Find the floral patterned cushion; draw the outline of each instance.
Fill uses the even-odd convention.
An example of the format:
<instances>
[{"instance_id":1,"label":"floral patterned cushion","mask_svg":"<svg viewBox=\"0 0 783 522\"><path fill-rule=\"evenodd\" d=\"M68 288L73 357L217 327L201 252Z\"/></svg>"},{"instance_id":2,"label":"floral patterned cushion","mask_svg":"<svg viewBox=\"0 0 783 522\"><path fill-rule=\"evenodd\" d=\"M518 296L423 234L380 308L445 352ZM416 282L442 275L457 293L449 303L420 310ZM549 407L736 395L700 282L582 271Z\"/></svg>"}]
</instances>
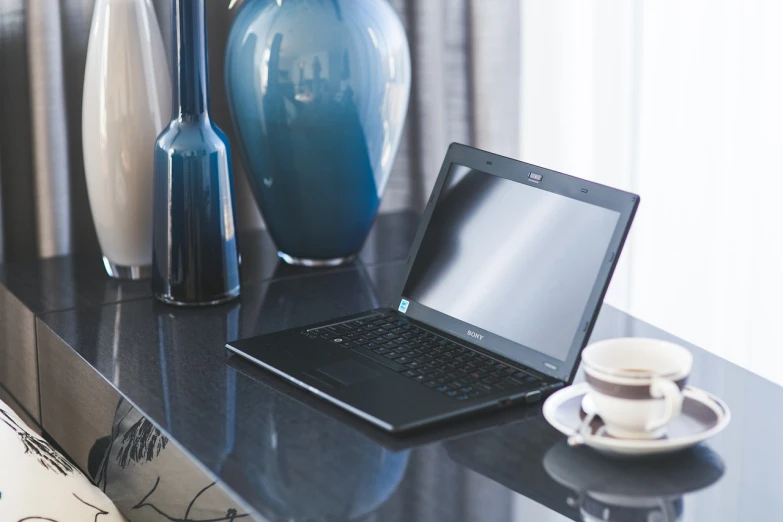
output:
<instances>
[{"instance_id":1,"label":"floral patterned cushion","mask_svg":"<svg viewBox=\"0 0 783 522\"><path fill-rule=\"evenodd\" d=\"M46 441L31 430L7 405L0 401L0 522L121 522L125 521L109 498Z\"/></svg>"}]
</instances>

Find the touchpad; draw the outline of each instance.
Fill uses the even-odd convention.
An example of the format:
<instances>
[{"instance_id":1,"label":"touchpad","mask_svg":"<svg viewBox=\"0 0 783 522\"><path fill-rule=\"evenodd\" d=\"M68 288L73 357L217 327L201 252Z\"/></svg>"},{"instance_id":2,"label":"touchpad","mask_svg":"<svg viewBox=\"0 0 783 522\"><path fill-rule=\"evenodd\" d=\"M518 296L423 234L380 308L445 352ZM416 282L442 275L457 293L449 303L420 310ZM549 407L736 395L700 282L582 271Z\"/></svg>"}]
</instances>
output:
<instances>
[{"instance_id":1,"label":"touchpad","mask_svg":"<svg viewBox=\"0 0 783 522\"><path fill-rule=\"evenodd\" d=\"M369 367L357 361L349 359L318 368L317 371L344 385L349 385L361 382L381 375Z\"/></svg>"}]
</instances>

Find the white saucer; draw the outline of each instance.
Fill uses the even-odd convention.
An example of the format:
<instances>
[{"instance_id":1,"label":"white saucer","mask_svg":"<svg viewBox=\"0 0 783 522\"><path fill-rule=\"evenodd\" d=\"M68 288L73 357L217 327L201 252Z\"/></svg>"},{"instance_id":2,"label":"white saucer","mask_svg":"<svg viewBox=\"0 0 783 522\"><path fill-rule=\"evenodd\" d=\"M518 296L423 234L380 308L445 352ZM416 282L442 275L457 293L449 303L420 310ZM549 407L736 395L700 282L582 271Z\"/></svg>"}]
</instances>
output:
<instances>
[{"instance_id":1,"label":"white saucer","mask_svg":"<svg viewBox=\"0 0 783 522\"><path fill-rule=\"evenodd\" d=\"M723 401L700 389L688 386L683 391L684 398L682 413L669 424L666 437L660 439L644 440L616 439L605 434L602 422L598 416L591 424L589 433L583 437L578 437L577 432L585 415L582 404L589 391L589 384L581 383L563 389L555 393L546 400L543 407L544 418L556 429L578 443L584 444L600 452L612 455L633 456L651 455L676 452L698 444L721 432L729 423L731 415L729 409ZM589 397L585 402L585 409L590 409Z\"/></svg>"}]
</instances>

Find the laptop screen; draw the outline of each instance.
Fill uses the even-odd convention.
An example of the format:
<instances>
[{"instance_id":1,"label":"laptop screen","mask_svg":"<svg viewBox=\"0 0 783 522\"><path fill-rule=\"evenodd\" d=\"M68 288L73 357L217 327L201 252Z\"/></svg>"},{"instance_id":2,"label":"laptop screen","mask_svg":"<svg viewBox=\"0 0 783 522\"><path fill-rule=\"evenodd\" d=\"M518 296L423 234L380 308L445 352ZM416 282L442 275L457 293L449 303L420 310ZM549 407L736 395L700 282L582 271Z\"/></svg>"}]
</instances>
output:
<instances>
[{"instance_id":1,"label":"laptop screen","mask_svg":"<svg viewBox=\"0 0 783 522\"><path fill-rule=\"evenodd\" d=\"M476 337L482 330L499 336L558 361L565 361L580 327L586 307L617 225L621 213L538 188L452 163L403 290L403 297L478 328L479 332L469 334ZM508 358L522 362L523 351L511 344L505 344L496 350Z\"/></svg>"}]
</instances>

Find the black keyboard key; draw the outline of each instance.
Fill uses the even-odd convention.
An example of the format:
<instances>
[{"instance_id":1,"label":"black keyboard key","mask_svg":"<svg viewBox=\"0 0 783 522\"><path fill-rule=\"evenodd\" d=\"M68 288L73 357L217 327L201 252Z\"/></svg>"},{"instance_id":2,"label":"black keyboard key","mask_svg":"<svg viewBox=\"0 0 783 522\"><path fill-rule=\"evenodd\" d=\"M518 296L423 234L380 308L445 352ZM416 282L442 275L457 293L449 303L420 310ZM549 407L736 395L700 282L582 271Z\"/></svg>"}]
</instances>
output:
<instances>
[{"instance_id":1,"label":"black keyboard key","mask_svg":"<svg viewBox=\"0 0 783 522\"><path fill-rule=\"evenodd\" d=\"M396 334L392 333L385 333L387 334L383 335L384 338L392 340L397 338L398 337Z\"/></svg>"},{"instance_id":2,"label":"black keyboard key","mask_svg":"<svg viewBox=\"0 0 783 522\"><path fill-rule=\"evenodd\" d=\"M539 380L539 379L533 376L527 376L525 379L526 382L535 382Z\"/></svg>"},{"instance_id":3,"label":"black keyboard key","mask_svg":"<svg viewBox=\"0 0 783 522\"><path fill-rule=\"evenodd\" d=\"M454 398L459 401L464 401L469 399L470 398L466 395L459 395Z\"/></svg>"},{"instance_id":4,"label":"black keyboard key","mask_svg":"<svg viewBox=\"0 0 783 522\"><path fill-rule=\"evenodd\" d=\"M489 392L493 391L493 388L483 383L477 383L473 385L474 388L478 390L482 390L486 392Z\"/></svg>"},{"instance_id":5,"label":"black keyboard key","mask_svg":"<svg viewBox=\"0 0 783 522\"><path fill-rule=\"evenodd\" d=\"M438 384L435 380L431 380L424 383L427 387L433 388L438 386Z\"/></svg>"},{"instance_id":6,"label":"black keyboard key","mask_svg":"<svg viewBox=\"0 0 783 522\"><path fill-rule=\"evenodd\" d=\"M388 341L384 343L383 346L390 349L396 349L398 345L392 341Z\"/></svg>"},{"instance_id":7,"label":"black keyboard key","mask_svg":"<svg viewBox=\"0 0 783 522\"><path fill-rule=\"evenodd\" d=\"M391 352L384 354L384 356L390 359L398 359L403 358L405 357L401 354L391 351Z\"/></svg>"},{"instance_id":8,"label":"black keyboard key","mask_svg":"<svg viewBox=\"0 0 783 522\"><path fill-rule=\"evenodd\" d=\"M446 395L450 397L454 397L458 395L458 391L456 390L450 390L446 392Z\"/></svg>"},{"instance_id":9,"label":"black keyboard key","mask_svg":"<svg viewBox=\"0 0 783 522\"><path fill-rule=\"evenodd\" d=\"M469 386L462 386L464 387L460 388L460 392L467 394L473 391L473 388Z\"/></svg>"},{"instance_id":10,"label":"black keyboard key","mask_svg":"<svg viewBox=\"0 0 783 522\"><path fill-rule=\"evenodd\" d=\"M421 368L422 364L414 360L408 363L407 362L407 367L413 369Z\"/></svg>"},{"instance_id":11,"label":"black keyboard key","mask_svg":"<svg viewBox=\"0 0 783 522\"><path fill-rule=\"evenodd\" d=\"M358 346L355 342L351 341L345 341L347 342L343 342L341 345L348 348L352 348Z\"/></svg>"},{"instance_id":12,"label":"black keyboard key","mask_svg":"<svg viewBox=\"0 0 783 522\"><path fill-rule=\"evenodd\" d=\"M401 374L407 377L415 377L417 374L417 372L412 370L408 370L404 372Z\"/></svg>"},{"instance_id":13,"label":"black keyboard key","mask_svg":"<svg viewBox=\"0 0 783 522\"><path fill-rule=\"evenodd\" d=\"M398 354L399 356L397 360L400 364L406 364L412 361L412 359L408 357L401 354Z\"/></svg>"},{"instance_id":14,"label":"black keyboard key","mask_svg":"<svg viewBox=\"0 0 783 522\"><path fill-rule=\"evenodd\" d=\"M390 348L382 347L372 351L375 353L377 353L383 355L391 352Z\"/></svg>"},{"instance_id":15,"label":"black keyboard key","mask_svg":"<svg viewBox=\"0 0 783 522\"><path fill-rule=\"evenodd\" d=\"M428 378L426 375L419 375L415 377L414 376L413 380L422 383L429 379Z\"/></svg>"},{"instance_id":16,"label":"black keyboard key","mask_svg":"<svg viewBox=\"0 0 783 522\"><path fill-rule=\"evenodd\" d=\"M442 392L447 392L450 390L445 386L441 385L436 388L437 391Z\"/></svg>"},{"instance_id":17,"label":"black keyboard key","mask_svg":"<svg viewBox=\"0 0 783 522\"><path fill-rule=\"evenodd\" d=\"M468 394L468 397L473 398L477 398L487 394L484 392L479 390L475 390Z\"/></svg>"},{"instance_id":18,"label":"black keyboard key","mask_svg":"<svg viewBox=\"0 0 783 522\"><path fill-rule=\"evenodd\" d=\"M404 345L403 346L399 346L394 349L397 353L406 353L410 351L411 349L408 347Z\"/></svg>"},{"instance_id":19,"label":"black keyboard key","mask_svg":"<svg viewBox=\"0 0 783 522\"><path fill-rule=\"evenodd\" d=\"M500 381L500 379L496 377L491 376L483 379L481 381L487 384L493 384Z\"/></svg>"}]
</instances>

